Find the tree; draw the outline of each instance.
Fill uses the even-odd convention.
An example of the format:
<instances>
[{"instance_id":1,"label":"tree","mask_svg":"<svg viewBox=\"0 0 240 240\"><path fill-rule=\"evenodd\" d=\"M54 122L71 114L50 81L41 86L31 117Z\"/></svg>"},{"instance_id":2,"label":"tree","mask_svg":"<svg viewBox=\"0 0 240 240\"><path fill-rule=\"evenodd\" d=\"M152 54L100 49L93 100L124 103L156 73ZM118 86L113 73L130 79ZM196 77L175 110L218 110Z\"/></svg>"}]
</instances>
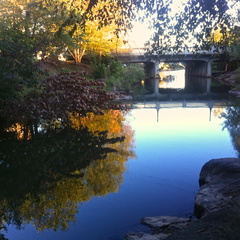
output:
<instances>
[{"instance_id":1,"label":"tree","mask_svg":"<svg viewBox=\"0 0 240 240\"><path fill-rule=\"evenodd\" d=\"M30 39L21 31L19 29L9 28L2 25L2 22L0 22L0 66L1 64L0 73L0 124L1 128L4 121L3 117L6 116L5 121L9 117L5 115L8 107L11 108L16 100L17 103L21 99L23 94L26 89L31 89L39 83L39 73L34 62L34 52L35 44L34 40Z\"/></svg>"},{"instance_id":2,"label":"tree","mask_svg":"<svg viewBox=\"0 0 240 240\"><path fill-rule=\"evenodd\" d=\"M45 49L49 44L48 37L50 31L45 23L47 19L51 19L49 13L43 10L41 4L34 1L18 0L5 0L0 2L0 62L1 66L0 73L0 82L1 86L0 91L0 106L1 122L3 121L1 116L5 115L6 107L11 107L14 101L19 101L25 93L29 91L29 89L33 88L40 82L39 72L36 66L35 61L36 51ZM47 18L43 18L46 14Z\"/></svg>"},{"instance_id":3,"label":"tree","mask_svg":"<svg viewBox=\"0 0 240 240\"><path fill-rule=\"evenodd\" d=\"M6 29L1 31L0 44L0 65L1 63L0 76L1 86L3 86L2 90L0 95L5 99L10 97L12 92L17 92L21 86L27 86L31 87L35 84L37 80L35 77L36 69L34 69L34 61L32 53L34 45L34 41L25 37L23 33L17 30L10 29ZM9 96L3 97L2 94L8 94ZM6 86L6 90L4 86Z\"/></svg>"},{"instance_id":4,"label":"tree","mask_svg":"<svg viewBox=\"0 0 240 240\"><path fill-rule=\"evenodd\" d=\"M206 41L215 28L220 28L224 38L227 38L229 29L233 28L235 18L228 9L233 8L234 4L237 4L237 1L217 0L207 1L209 0L190 0L185 2L173 15L171 2L166 0L167 1L161 1L162 5L159 9L156 9L157 17L153 23L156 30L156 33L153 46L153 50L156 50L160 53L171 50L176 51L182 51L186 46L190 46L196 49L200 49L202 45L206 49L210 48L213 42Z\"/></svg>"},{"instance_id":5,"label":"tree","mask_svg":"<svg viewBox=\"0 0 240 240\"><path fill-rule=\"evenodd\" d=\"M140 7L140 1L136 0L131 3L126 1L108 0L104 1L96 0L73 0L69 1L65 0L42 0L38 2L31 0L5 0L0 3L1 10L0 12L1 22L16 29L20 30L25 33L28 37L37 41L37 47L36 51L43 51L56 47L56 39L69 37L67 39L75 38L77 34L80 36L89 30L85 29L88 25L91 29L93 24L88 24L94 21L95 28L100 29L105 26L114 26L115 33L119 33L131 27L131 21L135 15L134 10Z\"/></svg>"},{"instance_id":6,"label":"tree","mask_svg":"<svg viewBox=\"0 0 240 240\"><path fill-rule=\"evenodd\" d=\"M122 46L122 40L118 37L117 37L115 33L116 29L115 25L104 26L99 29L99 24L95 21L87 21L86 25L83 30L81 26L77 26L77 29L72 36L70 41L68 41L68 38L63 39L63 41L67 47L68 51L74 59L76 64L80 63L85 53L93 53L100 56L109 54L118 47Z\"/></svg>"},{"instance_id":7,"label":"tree","mask_svg":"<svg viewBox=\"0 0 240 240\"><path fill-rule=\"evenodd\" d=\"M235 61L240 59L240 46L239 42L240 38L240 30L239 26L236 26L235 28L231 30L229 36L230 34L230 43L231 43L229 48L228 49L228 50L231 60L235 60Z\"/></svg>"}]
</instances>

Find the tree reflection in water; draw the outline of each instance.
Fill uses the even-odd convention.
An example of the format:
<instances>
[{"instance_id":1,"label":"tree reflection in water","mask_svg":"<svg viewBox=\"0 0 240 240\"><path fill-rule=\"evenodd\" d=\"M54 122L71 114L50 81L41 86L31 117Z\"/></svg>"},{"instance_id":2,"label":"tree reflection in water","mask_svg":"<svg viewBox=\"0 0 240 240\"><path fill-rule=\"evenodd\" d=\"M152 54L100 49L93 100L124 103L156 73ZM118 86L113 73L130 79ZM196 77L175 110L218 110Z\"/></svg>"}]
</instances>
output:
<instances>
[{"instance_id":1,"label":"tree reflection in water","mask_svg":"<svg viewBox=\"0 0 240 240\"><path fill-rule=\"evenodd\" d=\"M225 120L223 124L223 128L227 128L230 134L232 142L233 145L238 154L239 158L240 156L240 100L238 99L236 99L233 104L232 106L226 108L226 112L222 114L222 117L226 119Z\"/></svg>"},{"instance_id":2,"label":"tree reflection in water","mask_svg":"<svg viewBox=\"0 0 240 240\"><path fill-rule=\"evenodd\" d=\"M71 126L43 131L36 136L28 140L24 140L13 138L12 131L5 132L4 139L1 139L0 152L0 213L1 223L0 227L3 228L5 223L9 224L13 224L20 228L32 221L37 230L50 229L59 230L66 230L70 222L75 221L75 216L78 211L78 207L79 203L88 201L94 196L100 196L105 195L110 192L117 192L119 187L122 182L122 178L125 168L125 163L129 157L134 158L133 144L133 132L127 124L123 124L124 116L120 110L110 110L101 116L97 116L91 113L84 118L71 116Z\"/></svg>"}]
</instances>

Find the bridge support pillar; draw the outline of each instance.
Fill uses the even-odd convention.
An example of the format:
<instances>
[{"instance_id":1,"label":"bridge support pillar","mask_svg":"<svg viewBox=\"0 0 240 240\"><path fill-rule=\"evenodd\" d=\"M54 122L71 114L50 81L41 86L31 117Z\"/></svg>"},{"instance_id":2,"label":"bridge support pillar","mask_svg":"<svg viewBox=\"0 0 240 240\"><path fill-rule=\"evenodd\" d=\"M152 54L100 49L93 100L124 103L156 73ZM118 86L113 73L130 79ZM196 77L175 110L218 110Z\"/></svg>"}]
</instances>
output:
<instances>
[{"instance_id":1,"label":"bridge support pillar","mask_svg":"<svg viewBox=\"0 0 240 240\"><path fill-rule=\"evenodd\" d=\"M159 77L155 77L154 82L154 94L158 94L159 92L159 84L160 80Z\"/></svg>"},{"instance_id":2,"label":"bridge support pillar","mask_svg":"<svg viewBox=\"0 0 240 240\"><path fill-rule=\"evenodd\" d=\"M211 91L211 86L212 70L212 62L210 61L207 62L206 77L207 77L206 82L207 80L206 87L206 93L210 93Z\"/></svg>"},{"instance_id":3,"label":"bridge support pillar","mask_svg":"<svg viewBox=\"0 0 240 240\"><path fill-rule=\"evenodd\" d=\"M212 77L212 64L211 63L213 62L209 61L207 63L207 69L206 76L208 77Z\"/></svg>"},{"instance_id":4,"label":"bridge support pillar","mask_svg":"<svg viewBox=\"0 0 240 240\"><path fill-rule=\"evenodd\" d=\"M154 94L156 94L156 96L159 92L159 84L160 80L159 71L159 61L155 61L154 64Z\"/></svg>"},{"instance_id":5,"label":"bridge support pillar","mask_svg":"<svg viewBox=\"0 0 240 240\"><path fill-rule=\"evenodd\" d=\"M206 79L207 83L206 84L206 93L210 93L211 91L211 78L210 77Z\"/></svg>"}]
</instances>

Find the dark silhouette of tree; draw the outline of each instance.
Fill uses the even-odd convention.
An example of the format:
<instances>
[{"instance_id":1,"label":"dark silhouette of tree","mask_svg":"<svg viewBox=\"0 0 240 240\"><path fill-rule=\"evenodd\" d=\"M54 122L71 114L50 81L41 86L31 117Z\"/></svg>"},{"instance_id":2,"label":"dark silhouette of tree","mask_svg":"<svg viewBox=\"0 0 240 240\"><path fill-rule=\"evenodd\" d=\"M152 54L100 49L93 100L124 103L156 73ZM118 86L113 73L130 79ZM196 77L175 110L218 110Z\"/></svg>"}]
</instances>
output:
<instances>
[{"instance_id":1,"label":"dark silhouette of tree","mask_svg":"<svg viewBox=\"0 0 240 240\"><path fill-rule=\"evenodd\" d=\"M171 50L176 52L183 51L184 47L188 47L189 43L197 50L201 49L202 46L206 50L211 48L214 40L210 38L211 34L217 29L220 29L223 37L221 43L220 41L214 44L225 49L229 45L230 41L228 32L235 27L236 20L236 16L233 16L231 12L228 11L231 6L233 10L238 1L234 1L230 2L226 0L190 0L182 4L182 8L174 14L172 14L172 1L168 0L164 1L157 1L156 6L156 14L154 15L153 25L156 30L153 46L153 50L158 52L161 54L167 51Z\"/></svg>"}]
</instances>

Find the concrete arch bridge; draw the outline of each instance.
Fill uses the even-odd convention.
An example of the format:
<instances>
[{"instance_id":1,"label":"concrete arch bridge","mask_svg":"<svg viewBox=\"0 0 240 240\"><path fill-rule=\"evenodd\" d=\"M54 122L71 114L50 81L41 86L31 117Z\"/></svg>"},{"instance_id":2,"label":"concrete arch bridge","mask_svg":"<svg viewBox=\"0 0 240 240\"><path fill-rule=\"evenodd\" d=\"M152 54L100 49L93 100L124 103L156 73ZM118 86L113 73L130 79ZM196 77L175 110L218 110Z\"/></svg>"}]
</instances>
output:
<instances>
[{"instance_id":1,"label":"concrete arch bridge","mask_svg":"<svg viewBox=\"0 0 240 240\"><path fill-rule=\"evenodd\" d=\"M115 54L116 58L123 63L142 63L145 65L145 69L148 76L151 76L149 80L151 89L155 94L159 93L160 71L161 71L159 67L160 63L183 63L185 66L185 71L187 76L191 75L194 76L200 77L205 79L204 86L205 92L209 92L211 83L212 73L212 62L226 62L226 56L223 51L213 47L209 50L196 50L192 48L186 48L182 51L178 53L171 52L166 52L160 55L155 53L149 53L148 49L144 48L133 48L130 52L126 53L121 53Z\"/></svg>"}]
</instances>

